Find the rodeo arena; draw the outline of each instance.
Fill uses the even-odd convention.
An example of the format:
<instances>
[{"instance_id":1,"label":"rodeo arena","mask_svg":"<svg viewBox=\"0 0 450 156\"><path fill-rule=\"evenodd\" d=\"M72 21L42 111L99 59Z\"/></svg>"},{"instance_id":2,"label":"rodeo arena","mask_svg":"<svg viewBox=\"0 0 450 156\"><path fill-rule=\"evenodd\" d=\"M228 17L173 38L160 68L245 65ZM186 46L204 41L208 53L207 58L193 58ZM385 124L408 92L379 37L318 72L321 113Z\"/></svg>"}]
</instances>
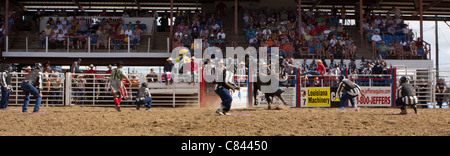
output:
<instances>
[{"instance_id":1,"label":"rodeo arena","mask_svg":"<svg viewBox=\"0 0 450 156\"><path fill-rule=\"evenodd\" d=\"M0 5L1 96L0 111L0 136L195 136L450 136L449 92L450 70L445 67L450 45L446 37L450 29L450 0L208 0L1 0ZM176 150L203 150L191 148L194 143L189 140L190 146L176 145ZM217 142L223 150L238 150L226 142ZM259 150L270 149L274 144L262 143Z\"/></svg>"}]
</instances>

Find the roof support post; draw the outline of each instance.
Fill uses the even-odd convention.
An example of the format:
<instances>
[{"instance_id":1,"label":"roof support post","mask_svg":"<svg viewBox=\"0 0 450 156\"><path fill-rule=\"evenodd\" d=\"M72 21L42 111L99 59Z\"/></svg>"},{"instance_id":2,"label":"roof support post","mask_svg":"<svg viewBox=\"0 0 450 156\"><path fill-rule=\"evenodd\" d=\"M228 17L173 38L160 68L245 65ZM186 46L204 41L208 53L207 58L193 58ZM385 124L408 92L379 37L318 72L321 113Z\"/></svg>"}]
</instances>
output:
<instances>
[{"instance_id":1,"label":"roof support post","mask_svg":"<svg viewBox=\"0 0 450 156\"><path fill-rule=\"evenodd\" d=\"M234 45L232 45L236 48L238 45L237 46L238 42L237 43L238 35L238 0L235 0L234 16L234 34L235 32L234 37Z\"/></svg>"},{"instance_id":2,"label":"roof support post","mask_svg":"<svg viewBox=\"0 0 450 156\"><path fill-rule=\"evenodd\" d=\"M301 28L302 30L302 7L301 2L303 1L299 0L298 1L298 32L300 39L302 34Z\"/></svg>"},{"instance_id":3,"label":"roof support post","mask_svg":"<svg viewBox=\"0 0 450 156\"><path fill-rule=\"evenodd\" d=\"M419 3L420 7L419 5L420 23L420 36L423 41L423 0L419 0Z\"/></svg>"},{"instance_id":4,"label":"roof support post","mask_svg":"<svg viewBox=\"0 0 450 156\"><path fill-rule=\"evenodd\" d=\"M170 17L169 21L170 27L170 32L169 36L170 40L170 44L169 42L170 45L169 47L170 47L169 51L171 52L173 48L173 23L174 25L173 16L173 0L170 0L171 4L170 2Z\"/></svg>"},{"instance_id":5,"label":"roof support post","mask_svg":"<svg viewBox=\"0 0 450 156\"><path fill-rule=\"evenodd\" d=\"M359 19L360 35L360 45L361 49L363 46L363 42L364 44L363 39L364 41L363 32L363 8L362 10L363 6L363 0L360 0L359 5Z\"/></svg>"}]
</instances>

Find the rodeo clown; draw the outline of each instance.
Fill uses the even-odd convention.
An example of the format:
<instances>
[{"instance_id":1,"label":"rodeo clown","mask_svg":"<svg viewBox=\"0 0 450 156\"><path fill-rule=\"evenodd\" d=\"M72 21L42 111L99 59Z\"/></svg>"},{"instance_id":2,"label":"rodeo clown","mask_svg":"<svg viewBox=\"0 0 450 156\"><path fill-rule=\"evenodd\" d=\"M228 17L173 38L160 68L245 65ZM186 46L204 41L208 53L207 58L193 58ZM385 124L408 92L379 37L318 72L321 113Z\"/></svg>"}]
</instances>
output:
<instances>
[{"instance_id":1,"label":"rodeo clown","mask_svg":"<svg viewBox=\"0 0 450 156\"><path fill-rule=\"evenodd\" d=\"M215 91L217 95L221 98L222 102L220 107L216 110L216 114L219 115L230 115L228 112L230 111L232 102L232 96L229 92L233 92L236 90L240 90L240 88L235 84L234 83L234 74L236 71L236 66L232 65L227 69L222 60L219 62L219 66L215 69L216 73L223 73L223 75L218 74L224 78L222 80L218 78L215 82L216 84Z\"/></svg>"},{"instance_id":2,"label":"rodeo clown","mask_svg":"<svg viewBox=\"0 0 450 156\"><path fill-rule=\"evenodd\" d=\"M110 84L112 93L114 97L114 104L115 108L118 112L122 111L120 109L120 104L122 100L122 98L127 99L126 88L125 88L123 83L123 79L125 79L131 84L128 86L132 86L132 83L128 77L127 77L122 69L123 67L123 63L120 61L116 63L117 67L118 68L113 69L111 73L111 79Z\"/></svg>"},{"instance_id":3,"label":"rodeo clown","mask_svg":"<svg viewBox=\"0 0 450 156\"><path fill-rule=\"evenodd\" d=\"M339 84L337 91L338 94L340 98L340 107L341 111L344 111L345 103L348 101L346 100L350 100L351 104L355 109L357 112L359 109L355 102L355 97L359 96L357 95L361 95L364 97L365 95L362 91L361 93L361 89L358 85L347 79L346 80L344 76L339 76L338 78L340 83Z\"/></svg>"},{"instance_id":4,"label":"rodeo clown","mask_svg":"<svg viewBox=\"0 0 450 156\"><path fill-rule=\"evenodd\" d=\"M409 82L409 77L402 76L400 79L400 84L397 90L397 95L396 104L401 110L400 114L407 114L406 106L408 105L412 106L415 112L416 115L417 113L417 108L416 104L418 103L418 99L416 95L415 89Z\"/></svg>"},{"instance_id":5,"label":"rodeo clown","mask_svg":"<svg viewBox=\"0 0 450 156\"><path fill-rule=\"evenodd\" d=\"M30 100L30 94L32 94L36 99L36 103L34 107L33 113L38 113L39 111L42 99L42 88L43 90L42 83L42 73L43 67L41 63L36 63L33 68L34 68L24 79L21 85L21 88L25 94L24 103L22 107L22 111L23 113L27 112L27 110ZM39 89L39 90L35 87L36 85Z\"/></svg>"}]
</instances>

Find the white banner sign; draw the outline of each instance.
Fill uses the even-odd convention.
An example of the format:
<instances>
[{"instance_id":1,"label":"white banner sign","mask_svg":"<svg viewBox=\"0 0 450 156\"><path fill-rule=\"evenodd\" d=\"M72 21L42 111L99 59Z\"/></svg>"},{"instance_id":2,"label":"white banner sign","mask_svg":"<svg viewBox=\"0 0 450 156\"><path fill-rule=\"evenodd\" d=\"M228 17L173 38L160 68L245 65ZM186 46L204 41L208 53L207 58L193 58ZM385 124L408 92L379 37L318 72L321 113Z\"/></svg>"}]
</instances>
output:
<instances>
[{"instance_id":1,"label":"white banner sign","mask_svg":"<svg viewBox=\"0 0 450 156\"><path fill-rule=\"evenodd\" d=\"M391 87L361 87L362 91L366 96L365 97L359 96L356 98L355 99L358 106L366 106L377 107L383 106L381 107L387 106L385 107L390 107L392 102L391 99Z\"/></svg>"},{"instance_id":2,"label":"white banner sign","mask_svg":"<svg viewBox=\"0 0 450 156\"><path fill-rule=\"evenodd\" d=\"M296 107L296 97L297 99L296 92L296 87L288 87L290 88L284 87L280 87L280 89L285 90L285 92L281 94L286 103L287 102L289 106L294 107ZM254 107L267 107L267 102L264 94L260 91L258 91L257 102L258 100L258 105ZM283 105L282 101L279 98L275 97L272 100L272 104L278 104Z\"/></svg>"}]
</instances>

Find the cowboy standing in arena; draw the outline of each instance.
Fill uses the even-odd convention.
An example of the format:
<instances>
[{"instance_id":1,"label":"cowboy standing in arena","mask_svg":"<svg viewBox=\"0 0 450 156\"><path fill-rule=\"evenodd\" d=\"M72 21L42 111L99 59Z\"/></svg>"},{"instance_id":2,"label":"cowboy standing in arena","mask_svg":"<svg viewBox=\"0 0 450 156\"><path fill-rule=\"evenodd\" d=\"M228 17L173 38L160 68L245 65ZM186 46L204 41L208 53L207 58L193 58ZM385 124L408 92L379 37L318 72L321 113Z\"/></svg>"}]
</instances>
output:
<instances>
[{"instance_id":1,"label":"cowboy standing in arena","mask_svg":"<svg viewBox=\"0 0 450 156\"><path fill-rule=\"evenodd\" d=\"M0 76L1 82L1 89L2 95L0 105L0 109L7 109L8 104L9 100L9 97L10 93L13 89L11 83L11 78L12 66L8 64L4 66L4 70L1 74Z\"/></svg>"},{"instance_id":2,"label":"cowboy standing in arena","mask_svg":"<svg viewBox=\"0 0 450 156\"><path fill-rule=\"evenodd\" d=\"M124 96L124 92L126 91L123 82L124 77L129 83L130 81L130 86L132 85L130 80L125 74L122 69L123 65L122 61L117 63L117 68L113 69L111 73L111 87L112 93L114 97L114 101L115 109L120 112L120 104L122 100L122 98L126 98Z\"/></svg>"},{"instance_id":3,"label":"cowboy standing in arena","mask_svg":"<svg viewBox=\"0 0 450 156\"><path fill-rule=\"evenodd\" d=\"M397 95L396 104L401 110L400 114L407 114L406 106L408 105L412 106L415 112L416 115L417 113L417 108L416 104L418 103L418 99L416 95L415 89L409 82L409 78L404 76L403 75L400 79L400 84L397 90Z\"/></svg>"},{"instance_id":4,"label":"cowboy standing in arena","mask_svg":"<svg viewBox=\"0 0 450 156\"><path fill-rule=\"evenodd\" d=\"M350 101L352 105L355 109L357 112L359 109L355 102L355 97L359 96L357 95L361 95L364 97L365 95L362 91L361 93L361 89L358 85L347 79L346 80L344 76L339 76L338 78L340 83L339 84L337 91L338 94L340 98L340 109L343 111L346 104L347 100L351 100Z\"/></svg>"},{"instance_id":5,"label":"cowboy standing in arena","mask_svg":"<svg viewBox=\"0 0 450 156\"><path fill-rule=\"evenodd\" d=\"M43 67L41 63L36 63L33 70L25 77L21 85L21 88L25 94L24 103L22 107L22 111L23 113L27 112L27 110L30 100L30 94L32 94L36 99L36 104L35 104L33 112L35 113L39 112L40 107L42 99L42 88L43 90L42 83L42 73ZM39 89L39 90L35 87L36 85Z\"/></svg>"},{"instance_id":6,"label":"cowboy standing in arena","mask_svg":"<svg viewBox=\"0 0 450 156\"><path fill-rule=\"evenodd\" d=\"M234 81L234 74L232 71L228 71L225 66L224 66L222 61L221 61L219 66L216 70L217 73L222 72L223 74L223 78L222 80L218 79L216 82L215 92L221 98L222 102L220 107L216 110L216 114L221 115L230 115L228 112L230 111L232 102L232 96L230 93L230 92L241 89L233 83ZM236 66L234 66L234 71L236 71Z\"/></svg>"}]
</instances>

